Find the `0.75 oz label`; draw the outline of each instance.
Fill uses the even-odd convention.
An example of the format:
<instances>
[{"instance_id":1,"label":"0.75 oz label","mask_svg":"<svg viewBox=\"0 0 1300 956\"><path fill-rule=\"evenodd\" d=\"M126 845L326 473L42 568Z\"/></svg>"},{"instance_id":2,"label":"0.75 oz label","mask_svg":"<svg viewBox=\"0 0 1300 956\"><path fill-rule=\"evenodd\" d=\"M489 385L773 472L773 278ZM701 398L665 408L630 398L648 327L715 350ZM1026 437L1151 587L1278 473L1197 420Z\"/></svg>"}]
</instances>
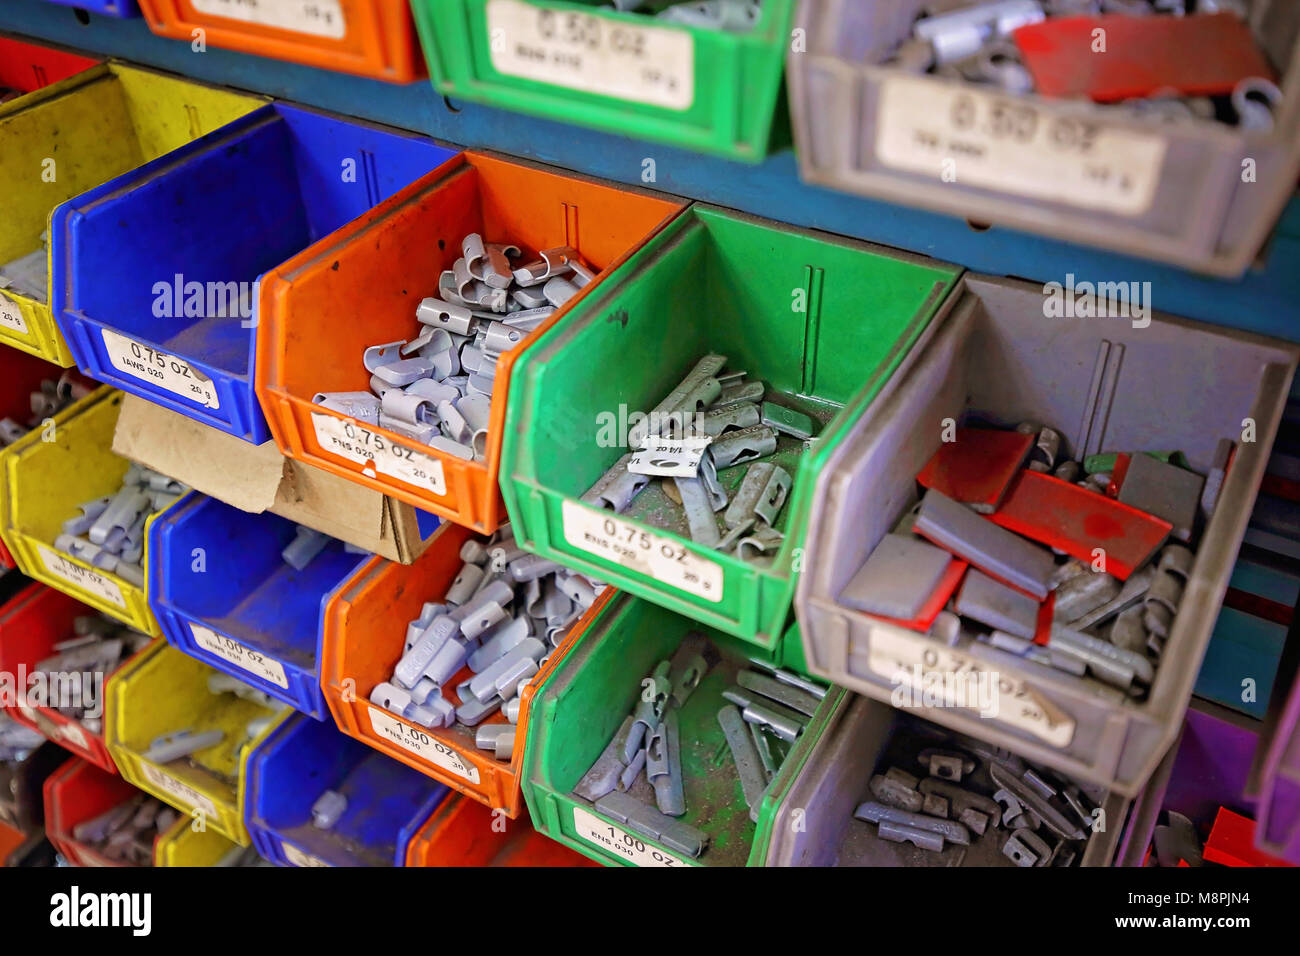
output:
<instances>
[{"instance_id":1,"label":"0.75 oz label","mask_svg":"<svg viewBox=\"0 0 1300 956\"><path fill-rule=\"evenodd\" d=\"M342 39L346 32L346 24L339 0L191 0L191 4L196 13L229 18L285 30L334 39Z\"/></svg>"},{"instance_id":2,"label":"0.75 oz label","mask_svg":"<svg viewBox=\"0 0 1300 956\"><path fill-rule=\"evenodd\" d=\"M1030 688L1025 682L1007 677L986 663L971 658L927 637L900 633L892 628L876 627L871 630L868 663L870 669L893 684L908 686L925 705L925 695L932 695L946 706L961 707L976 711L981 716L1027 732L1058 748L1068 747L1075 733L1076 721Z\"/></svg>"},{"instance_id":3,"label":"0.75 oz label","mask_svg":"<svg viewBox=\"0 0 1300 956\"><path fill-rule=\"evenodd\" d=\"M724 576L720 565L700 558L672 540L645 530L608 512L600 512L568 500L562 502L563 537L570 545L672 586L714 602L722 600Z\"/></svg>"},{"instance_id":4,"label":"0.75 oz label","mask_svg":"<svg viewBox=\"0 0 1300 956\"><path fill-rule=\"evenodd\" d=\"M27 334L29 330L17 303L3 293L0 293L0 325L20 334Z\"/></svg>"},{"instance_id":5,"label":"0.75 oz label","mask_svg":"<svg viewBox=\"0 0 1300 956\"><path fill-rule=\"evenodd\" d=\"M694 101L694 38L688 30L633 24L620 19L572 10L559 10L514 0L489 0L486 11L489 50L493 69L502 74L675 110L687 110Z\"/></svg>"},{"instance_id":6,"label":"0.75 oz label","mask_svg":"<svg viewBox=\"0 0 1300 956\"><path fill-rule=\"evenodd\" d=\"M176 798L187 806L200 809L210 817L215 818L218 812L214 801L194 788L148 763L141 763L145 778L165 792Z\"/></svg>"},{"instance_id":7,"label":"0.75 oz label","mask_svg":"<svg viewBox=\"0 0 1300 956\"><path fill-rule=\"evenodd\" d=\"M104 328L102 334L106 352L113 367L118 371L154 385L212 409L220 408L217 392L212 380L195 369L186 361Z\"/></svg>"},{"instance_id":8,"label":"0.75 oz label","mask_svg":"<svg viewBox=\"0 0 1300 956\"><path fill-rule=\"evenodd\" d=\"M437 495L445 495L447 491L442 464L436 458L416 451L408 446L396 443L359 423L320 413L312 412L312 418L316 439L322 449L367 466L365 473L372 477L381 474L430 491Z\"/></svg>"},{"instance_id":9,"label":"0.75 oz label","mask_svg":"<svg viewBox=\"0 0 1300 956\"><path fill-rule=\"evenodd\" d=\"M43 564L49 573L125 610L126 602L119 585L99 572L80 566L67 557L37 542L36 547Z\"/></svg>"},{"instance_id":10,"label":"0.75 oz label","mask_svg":"<svg viewBox=\"0 0 1300 956\"><path fill-rule=\"evenodd\" d=\"M657 867L684 867L689 865L679 858L648 844L641 838L587 811L581 807L575 806L573 815L575 829L581 838L601 849L619 856L638 866Z\"/></svg>"},{"instance_id":11,"label":"0.75 oz label","mask_svg":"<svg viewBox=\"0 0 1300 956\"><path fill-rule=\"evenodd\" d=\"M1021 97L999 96L923 78L891 77L881 85L874 149L881 163L894 168L930 175L940 182L980 187L1031 198L1129 216L1145 214L1154 200L1166 149L1165 138L1108 125L1086 116L1058 115Z\"/></svg>"},{"instance_id":12,"label":"0.75 oz label","mask_svg":"<svg viewBox=\"0 0 1300 956\"><path fill-rule=\"evenodd\" d=\"M455 751L421 729L402 723L381 710L372 706L369 710L372 727L382 738L390 741L443 769L476 784L481 781L477 768L467 762Z\"/></svg>"},{"instance_id":13,"label":"0.75 oz label","mask_svg":"<svg viewBox=\"0 0 1300 956\"><path fill-rule=\"evenodd\" d=\"M199 646L248 672L283 688L289 688L283 664L235 640L203 626L191 623L190 628L196 642Z\"/></svg>"}]
</instances>

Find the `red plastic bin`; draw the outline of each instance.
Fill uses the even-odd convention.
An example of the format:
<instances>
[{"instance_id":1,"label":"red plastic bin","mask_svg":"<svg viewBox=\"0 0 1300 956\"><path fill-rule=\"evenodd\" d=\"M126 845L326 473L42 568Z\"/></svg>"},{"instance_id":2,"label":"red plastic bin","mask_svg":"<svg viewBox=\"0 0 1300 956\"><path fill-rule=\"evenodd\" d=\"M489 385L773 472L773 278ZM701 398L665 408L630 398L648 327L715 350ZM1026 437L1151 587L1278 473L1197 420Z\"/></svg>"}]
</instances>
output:
<instances>
[{"instance_id":1,"label":"red plastic bin","mask_svg":"<svg viewBox=\"0 0 1300 956\"><path fill-rule=\"evenodd\" d=\"M498 812L470 799L453 796L442 803L410 841L405 866L410 867L595 867L597 863L535 830L526 814L515 820L508 820Z\"/></svg>"},{"instance_id":2,"label":"red plastic bin","mask_svg":"<svg viewBox=\"0 0 1300 956\"><path fill-rule=\"evenodd\" d=\"M75 827L82 822L93 819L135 796L139 791L120 777L109 773L81 759L72 758L45 780L43 793L47 837L73 866L122 867L129 865L111 859L90 846L76 840L73 835Z\"/></svg>"},{"instance_id":3,"label":"red plastic bin","mask_svg":"<svg viewBox=\"0 0 1300 956\"><path fill-rule=\"evenodd\" d=\"M150 28L156 34L193 43L196 29L204 31L205 42L218 47L396 83L407 83L428 75L407 0L313 0L309 3L279 1L255 3L232 0L138 0Z\"/></svg>"},{"instance_id":4,"label":"red plastic bin","mask_svg":"<svg viewBox=\"0 0 1300 956\"><path fill-rule=\"evenodd\" d=\"M100 61L60 49L25 42L6 36L0 36L0 87L22 90L26 94L95 66Z\"/></svg>"},{"instance_id":5,"label":"red plastic bin","mask_svg":"<svg viewBox=\"0 0 1300 956\"><path fill-rule=\"evenodd\" d=\"M474 152L465 152L439 167L438 174L413 185L263 277L259 292L256 373L256 392L273 436L284 454L352 480L482 533L492 533L506 517L497 479L514 358L585 296L599 294L603 277L685 208L678 200ZM603 273L497 362L485 461L467 461L311 403L316 392L367 390L370 377L361 360L365 347L416 335L415 309L423 297L437 295L438 276L461 256L461 239L475 231L491 242L510 242L522 247L525 262L543 248L574 246L591 267ZM332 431L357 440L368 434L362 445L380 452L350 458L328 448Z\"/></svg>"},{"instance_id":6,"label":"red plastic bin","mask_svg":"<svg viewBox=\"0 0 1300 956\"><path fill-rule=\"evenodd\" d=\"M34 582L0 610L0 672L17 675L20 668L26 673L40 660L53 654L53 645L73 636L73 619L80 615L99 616L98 612L68 595L39 583ZM14 720L36 730L69 751L110 774L116 774L117 770L101 733L94 733L76 721L47 706L35 707L20 702L6 708ZM112 674L105 676L99 707L103 708Z\"/></svg>"}]
</instances>

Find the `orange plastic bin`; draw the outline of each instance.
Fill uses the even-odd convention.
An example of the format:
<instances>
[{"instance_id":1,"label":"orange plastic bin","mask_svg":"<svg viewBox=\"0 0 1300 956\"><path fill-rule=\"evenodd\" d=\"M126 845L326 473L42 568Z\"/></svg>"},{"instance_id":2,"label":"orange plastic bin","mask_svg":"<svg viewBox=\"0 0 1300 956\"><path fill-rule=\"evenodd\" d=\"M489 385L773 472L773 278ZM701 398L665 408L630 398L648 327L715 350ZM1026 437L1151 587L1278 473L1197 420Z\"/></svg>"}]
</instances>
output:
<instances>
[{"instance_id":1,"label":"orange plastic bin","mask_svg":"<svg viewBox=\"0 0 1300 956\"><path fill-rule=\"evenodd\" d=\"M95 66L100 61L60 49L25 42L6 36L0 36L0 87L21 90L26 94Z\"/></svg>"},{"instance_id":2,"label":"orange plastic bin","mask_svg":"<svg viewBox=\"0 0 1300 956\"><path fill-rule=\"evenodd\" d=\"M264 0L260 4L237 0L140 0L139 5L153 33L193 43L196 29L204 30L204 43L219 47L397 83L407 83L427 75L407 0Z\"/></svg>"},{"instance_id":3,"label":"orange plastic bin","mask_svg":"<svg viewBox=\"0 0 1300 956\"><path fill-rule=\"evenodd\" d=\"M506 820L486 806L466 798L453 796L442 803L410 841L405 866L410 867L592 867L600 865L534 829L527 815L515 820Z\"/></svg>"},{"instance_id":4,"label":"orange plastic bin","mask_svg":"<svg viewBox=\"0 0 1300 956\"><path fill-rule=\"evenodd\" d=\"M369 702L374 686L388 680L403 651L407 623L419 616L424 602L441 600L463 564L459 552L462 544L474 535L462 526L444 525L431 545L412 565L402 565L387 561L334 596L326 613L321 679L327 704L340 730L493 809L502 809L511 820L517 817L523 807L520 778L527 724L535 691L564 658L576 640L613 591L608 588L551 653L548 663L531 679L520 698L515 746L509 761L498 761L491 752L476 748L474 731L454 723L450 728L424 729ZM448 698L459 703L453 688L473 674L466 666L445 685ZM484 723L504 723L506 719L499 709Z\"/></svg>"},{"instance_id":5,"label":"orange plastic bin","mask_svg":"<svg viewBox=\"0 0 1300 956\"><path fill-rule=\"evenodd\" d=\"M73 620L79 616L100 616L96 610L53 588L34 582L5 606L0 616L0 671L17 676L20 668L28 674L36 663L54 653L52 646L73 636ZM117 769L105 743L102 732L97 732L47 706L32 707L20 701L6 710L14 720L36 730L69 751L110 774L117 774ZM111 673L106 675L96 703L102 717Z\"/></svg>"},{"instance_id":6,"label":"orange plastic bin","mask_svg":"<svg viewBox=\"0 0 1300 956\"><path fill-rule=\"evenodd\" d=\"M685 208L680 200L467 151L440 167L439 175L410 187L263 278L260 288L256 392L278 446L286 455L349 478L479 532L490 533L506 518L497 480L514 357L577 302L600 291L601 275L535 330L524 343L497 361L485 461L465 461L379 427L312 405L316 392L367 391L370 377L361 360L365 347L416 335L415 309L422 298L437 295L438 276L461 256L462 237L477 231L488 242L511 242L522 247L525 261L542 249L565 245L577 248L589 265L603 273L623 260ZM330 449L331 435L342 432L366 447L382 449L371 458L358 453L353 459Z\"/></svg>"}]
</instances>

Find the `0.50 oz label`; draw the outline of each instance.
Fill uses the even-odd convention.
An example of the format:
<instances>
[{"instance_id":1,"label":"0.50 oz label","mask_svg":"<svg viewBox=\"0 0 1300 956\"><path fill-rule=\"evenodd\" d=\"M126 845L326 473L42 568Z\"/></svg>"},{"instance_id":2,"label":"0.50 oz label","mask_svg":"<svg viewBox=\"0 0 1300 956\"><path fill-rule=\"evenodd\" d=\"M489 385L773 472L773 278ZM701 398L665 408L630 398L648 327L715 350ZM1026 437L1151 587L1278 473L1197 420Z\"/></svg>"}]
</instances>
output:
<instances>
[{"instance_id":1,"label":"0.50 oz label","mask_svg":"<svg viewBox=\"0 0 1300 956\"><path fill-rule=\"evenodd\" d=\"M220 408L217 392L212 380L195 369L187 361L121 335L108 329L103 329L102 334L106 352L113 367L118 371L174 393L212 409Z\"/></svg>"},{"instance_id":2,"label":"0.50 oz label","mask_svg":"<svg viewBox=\"0 0 1300 956\"><path fill-rule=\"evenodd\" d=\"M881 86L874 149L883 165L932 176L940 182L980 187L1031 198L1129 216L1140 216L1152 206L1166 149L1164 137L1105 124L1087 116L1059 115L1021 97L998 96L925 78L891 77Z\"/></svg>"},{"instance_id":3,"label":"0.50 oz label","mask_svg":"<svg viewBox=\"0 0 1300 956\"><path fill-rule=\"evenodd\" d=\"M694 101L694 38L688 30L638 24L572 9L563 10L512 0L489 0L486 11L489 50L493 69L502 74L675 110L688 110Z\"/></svg>"},{"instance_id":4,"label":"0.50 oz label","mask_svg":"<svg viewBox=\"0 0 1300 956\"><path fill-rule=\"evenodd\" d=\"M372 706L369 710L372 727L382 738L390 741L443 769L476 784L481 781L478 769L466 761L454 750L421 729L402 723L381 710Z\"/></svg>"}]
</instances>

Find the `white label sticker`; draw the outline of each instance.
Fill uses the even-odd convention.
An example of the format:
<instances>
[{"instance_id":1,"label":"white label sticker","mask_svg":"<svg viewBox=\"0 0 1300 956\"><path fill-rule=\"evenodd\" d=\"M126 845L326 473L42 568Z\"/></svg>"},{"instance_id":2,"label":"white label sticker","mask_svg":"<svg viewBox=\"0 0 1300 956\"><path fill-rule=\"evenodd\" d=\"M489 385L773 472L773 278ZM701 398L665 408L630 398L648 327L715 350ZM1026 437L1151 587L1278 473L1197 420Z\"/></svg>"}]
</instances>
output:
<instances>
[{"instance_id":1,"label":"white label sticker","mask_svg":"<svg viewBox=\"0 0 1300 956\"><path fill-rule=\"evenodd\" d=\"M565 540L571 545L672 586L715 602L722 600L724 577L720 564L700 558L672 540L645 530L608 512L599 512L566 499L562 504L562 520Z\"/></svg>"},{"instance_id":2,"label":"white label sticker","mask_svg":"<svg viewBox=\"0 0 1300 956\"><path fill-rule=\"evenodd\" d=\"M994 189L1031 198L1131 216L1145 213L1153 202L1165 153L1165 140L1159 135L1134 132L1080 116L1057 116L1022 98L989 94L928 79L892 76L882 85L876 127L875 151L883 165L932 176L940 182Z\"/></svg>"},{"instance_id":3,"label":"white label sticker","mask_svg":"<svg viewBox=\"0 0 1300 956\"><path fill-rule=\"evenodd\" d=\"M75 747L86 749L88 748L88 742L82 728L77 723L69 722L59 727L59 736Z\"/></svg>"},{"instance_id":4,"label":"white label sticker","mask_svg":"<svg viewBox=\"0 0 1300 956\"><path fill-rule=\"evenodd\" d=\"M335 39L342 39L346 32L345 18L339 0L190 0L195 13L225 17L291 31Z\"/></svg>"},{"instance_id":5,"label":"white label sticker","mask_svg":"<svg viewBox=\"0 0 1300 956\"><path fill-rule=\"evenodd\" d=\"M1009 678L988 665L919 634L912 636L891 628L877 627L871 630L868 664L871 670L890 681L895 688L905 686L913 691L898 706L916 706L947 706L973 709L982 717L1015 727L1032 734L1058 748L1070 746L1076 727L1076 721L1029 687L1025 682Z\"/></svg>"},{"instance_id":6,"label":"white label sticker","mask_svg":"<svg viewBox=\"0 0 1300 956\"><path fill-rule=\"evenodd\" d=\"M643 839L587 811L581 807L574 806L574 825L580 837L603 850L616 854L639 866L659 867L688 866L683 860L646 843Z\"/></svg>"},{"instance_id":7,"label":"white label sticker","mask_svg":"<svg viewBox=\"0 0 1300 956\"><path fill-rule=\"evenodd\" d=\"M114 368L121 372L152 384L213 409L219 409L219 402L215 386L209 378L196 370L186 361L121 335L108 329L103 329L102 334L106 351Z\"/></svg>"},{"instance_id":8,"label":"white label sticker","mask_svg":"<svg viewBox=\"0 0 1300 956\"><path fill-rule=\"evenodd\" d=\"M282 850L289 862L298 867L328 867L332 865L311 854L306 853L290 843L282 841Z\"/></svg>"},{"instance_id":9,"label":"white label sticker","mask_svg":"<svg viewBox=\"0 0 1300 956\"><path fill-rule=\"evenodd\" d=\"M0 325L24 335L29 331L18 304L8 296L0 292Z\"/></svg>"},{"instance_id":10,"label":"white label sticker","mask_svg":"<svg viewBox=\"0 0 1300 956\"><path fill-rule=\"evenodd\" d=\"M191 786L175 778L147 762L141 762L145 778L166 793L176 798L186 805L200 809L210 817L217 818L218 811L214 801Z\"/></svg>"},{"instance_id":11,"label":"white label sticker","mask_svg":"<svg viewBox=\"0 0 1300 956\"><path fill-rule=\"evenodd\" d=\"M382 474L428 490L437 495L445 495L447 490L441 462L435 458L402 444L395 443L357 422L313 412L312 417L316 438L322 449L355 462L368 465L365 473L372 477Z\"/></svg>"},{"instance_id":12,"label":"white label sticker","mask_svg":"<svg viewBox=\"0 0 1300 956\"><path fill-rule=\"evenodd\" d=\"M279 662L233 639L202 626L191 623L190 628L196 642L202 648L269 682L287 689L288 683L283 665Z\"/></svg>"},{"instance_id":13,"label":"white label sticker","mask_svg":"<svg viewBox=\"0 0 1300 956\"><path fill-rule=\"evenodd\" d=\"M36 547L43 564L49 573L70 583L125 610L126 602L119 586L113 581L97 571L80 566L67 557L37 542Z\"/></svg>"},{"instance_id":14,"label":"white label sticker","mask_svg":"<svg viewBox=\"0 0 1300 956\"><path fill-rule=\"evenodd\" d=\"M646 447L633 453L627 466L627 471L639 474L659 476L697 477L700 463L706 449L713 440L712 436L699 436L676 439L653 436L647 440Z\"/></svg>"},{"instance_id":15,"label":"white label sticker","mask_svg":"<svg viewBox=\"0 0 1300 956\"><path fill-rule=\"evenodd\" d=\"M18 706L20 713L31 722L36 723L40 720L41 715L32 707L24 703L20 703Z\"/></svg>"},{"instance_id":16,"label":"white label sticker","mask_svg":"<svg viewBox=\"0 0 1300 956\"><path fill-rule=\"evenodd\" d=\"M476 784L480 782L479 771L454 750L421 729L401 722L379 709L372 706L369 710L372 727L378 734L439 767Z\"/></svg>"},{"instance_id":17,"label":"white label sticker","mask_svg":"<svg viewBox=\"0 0 1300 956\"><path fill-rule=\"evenodd\" d=\"M687 110L694 101L694 39L689 30L631 24L622 20L574 10L557 10L514 0L489 0L486 11L490 55L494 70L503 74L675 110Z\"/></svg>"}]
</instances>

